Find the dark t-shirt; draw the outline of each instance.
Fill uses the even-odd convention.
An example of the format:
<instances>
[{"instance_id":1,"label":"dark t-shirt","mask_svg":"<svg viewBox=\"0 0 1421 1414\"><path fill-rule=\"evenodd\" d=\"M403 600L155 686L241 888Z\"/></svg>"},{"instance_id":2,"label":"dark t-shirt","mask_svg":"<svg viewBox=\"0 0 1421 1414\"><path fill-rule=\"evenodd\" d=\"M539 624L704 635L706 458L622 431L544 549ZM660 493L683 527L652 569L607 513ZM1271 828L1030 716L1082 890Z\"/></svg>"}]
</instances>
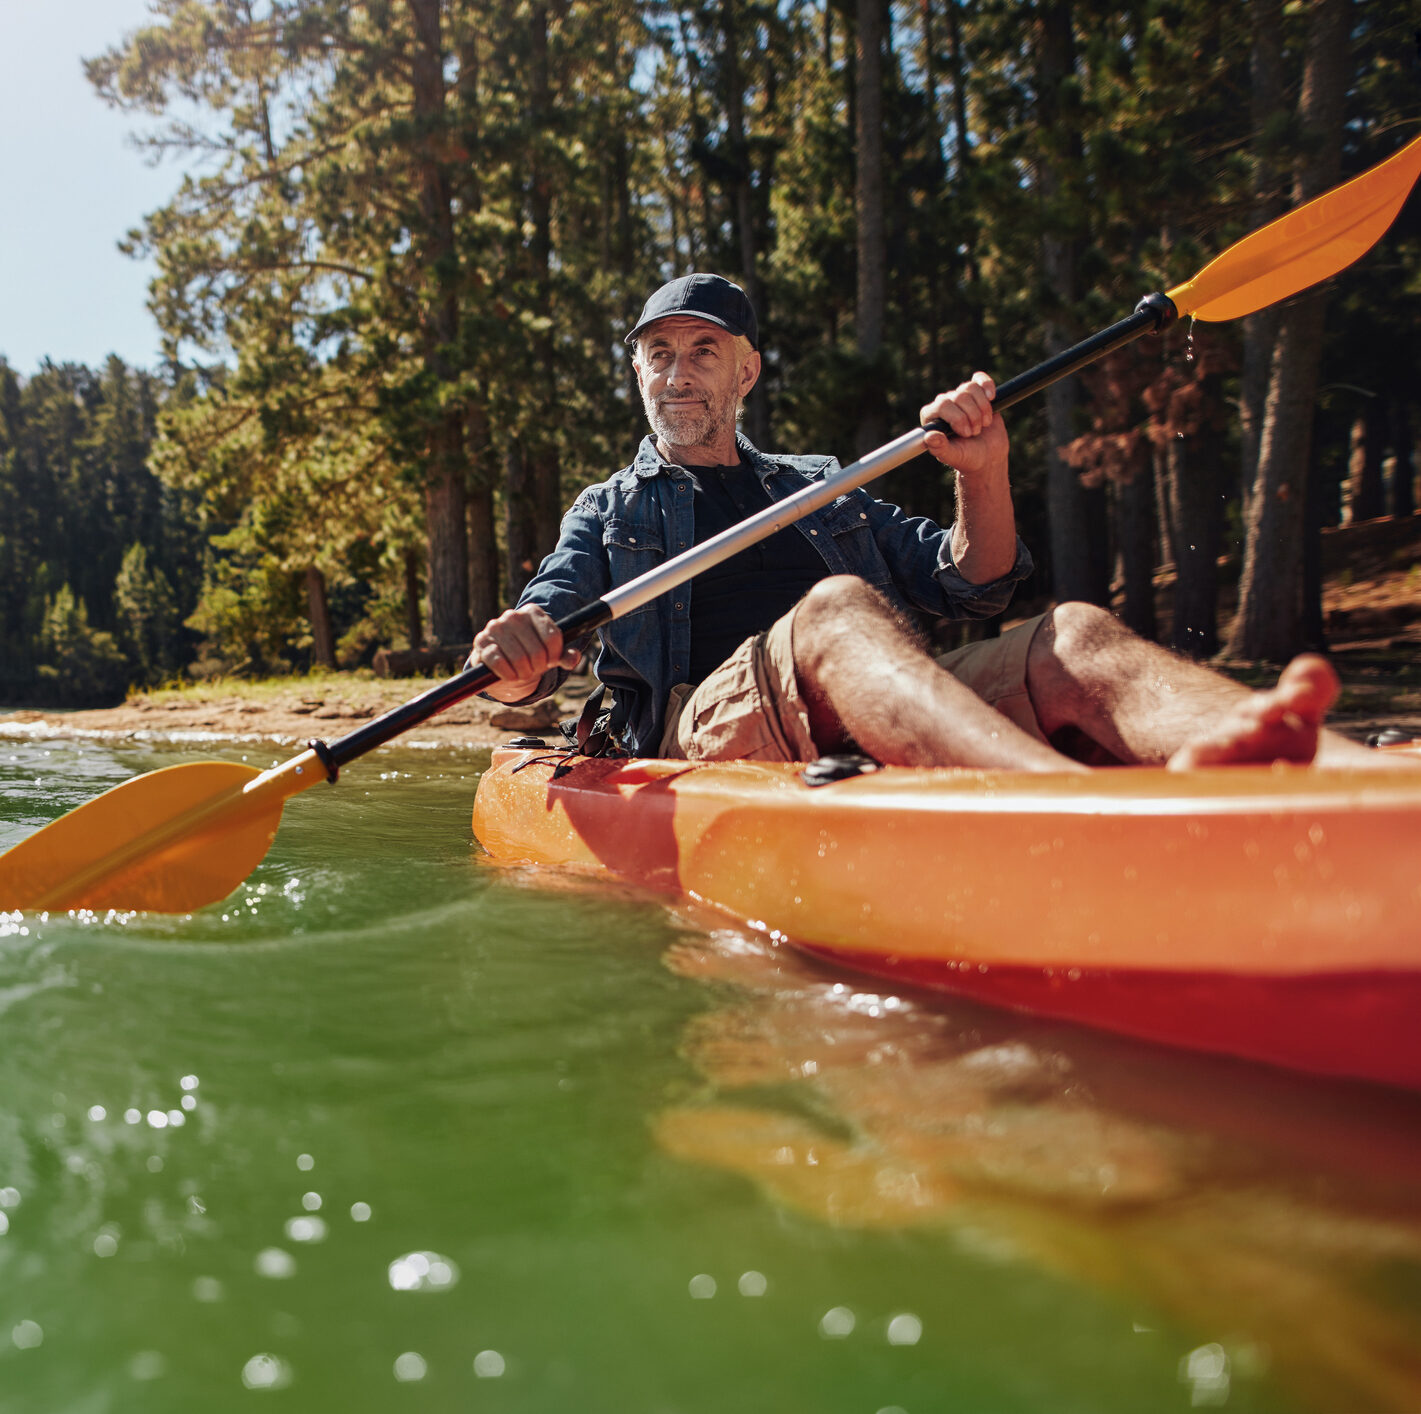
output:
<instances>
[{"instance_id":1,"label":"dark t-shirt","mask_svg":"<svg viewBox=\"0 0 1421 1414\"><path fill-rule=\"evenodd\" d=\"M790 525L696 577L691 587L691 644L688 682L698 685L750 636L766 629L791 608L813 584L829 575L828 566L796 526ZM744 462L734 466L684 468L693 485L694 542L698 545L771 504L771 499L753 469Z\"/></svg>"}]
</instances>

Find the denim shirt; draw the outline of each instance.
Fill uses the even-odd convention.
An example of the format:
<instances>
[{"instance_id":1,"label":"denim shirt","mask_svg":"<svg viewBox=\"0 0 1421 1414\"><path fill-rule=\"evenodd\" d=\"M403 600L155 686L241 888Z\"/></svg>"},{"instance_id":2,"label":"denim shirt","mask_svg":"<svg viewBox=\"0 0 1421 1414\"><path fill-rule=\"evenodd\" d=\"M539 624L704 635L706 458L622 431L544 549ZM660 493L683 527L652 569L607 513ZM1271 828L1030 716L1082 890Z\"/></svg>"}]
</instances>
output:
<instances>
[{"instance_id":1,"label":"denim shirt","mask_svg":"<svg viewBox=\"0 0 1421 1414\"><path fill-rule=\"evenodd\" d=\"M535 602L556 620L693 546L692 484L682 469L663 460L648 435L630 466L581 492L563 519L559 542L520 595L519 606ZM1007 576L974 586L962 577L951 558L950 532L921 517L913 517L857 488L795 523L824 560L828 574L856 574L881 592L891 605L913 620L986 618L1003 612L1017 583L1032 571L1032 557L1018 537L1016 560ZM613 692L626 715L624 743L634 756L656 754L663 734L665 705L672 686L685 681L691 642L690 613L692 581L603 626L595 676ZM739 453L757 473L771 500L782 500L839 468L834 457L766 455L738 434ZM560 669L548 672L522 703L535 701L556 690L568 674Z\"/></svg>"}]
</instances>

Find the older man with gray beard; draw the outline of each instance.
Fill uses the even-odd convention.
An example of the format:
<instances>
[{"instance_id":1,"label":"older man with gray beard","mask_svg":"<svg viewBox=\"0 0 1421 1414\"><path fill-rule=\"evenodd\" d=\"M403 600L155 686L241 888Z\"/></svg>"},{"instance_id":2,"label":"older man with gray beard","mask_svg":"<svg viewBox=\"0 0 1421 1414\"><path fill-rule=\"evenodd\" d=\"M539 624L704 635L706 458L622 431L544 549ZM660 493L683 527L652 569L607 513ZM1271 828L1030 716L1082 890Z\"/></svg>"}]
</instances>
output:
<instances>
[{"instance_id":1,"label":"older man with gray beard","mask_svg":"<svg viewBox=\"0 0 1421 1414\"><path fill-rule=\"evenodd\" d=\"M1330 665L1315 656L1297 659L1269 691L1254 693L1136 637L1102 608L1064 603L998 637L934 659L925 648L925 623L999 615L1032 563L1014 528L1005 426L992 408L992 378L979 373L921 408L922 423L940 419L954 434L929 433L925 449L956 472L957 516L946 530L857 489L603 629L595 673L613 695L615 733L629 753L683 758L804 760L852 746L887 764L1082 770L1082 760L1191 765L1278 759L1363 762L1372 754L1319 727L1338 687ZM836 469L834 458L763 453L736 431L737 415L762 370L756 314L742 289L717 275L697 273L671 281L651 296L627 339L651 432L630 466L580 494L565 516L559 541L513 609L490 621L474 639L473 653L501 679L487 695L514 705L554 692L580 654L563 642L554 620Z\"/></svg>"}]
</instances>

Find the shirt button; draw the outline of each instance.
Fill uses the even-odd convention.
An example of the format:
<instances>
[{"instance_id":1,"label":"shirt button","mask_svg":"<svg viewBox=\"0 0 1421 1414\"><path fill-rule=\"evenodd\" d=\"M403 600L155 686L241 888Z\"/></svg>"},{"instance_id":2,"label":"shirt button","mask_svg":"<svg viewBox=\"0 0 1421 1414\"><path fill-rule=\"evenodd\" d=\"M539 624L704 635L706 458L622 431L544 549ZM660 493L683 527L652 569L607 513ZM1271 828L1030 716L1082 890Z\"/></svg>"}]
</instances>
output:
<instances>
[{"instance_id":1,"label":"shirt button","mask_svg":"<svg viewBox=\"0 0 1421 1414\"><path fill-rule=\"evenodd\" d=\"M860 513L860 520L868 520L866 513Z\"/></svg>"},{"instance_id":2,"label":"shirt button","mask_svg":"<svg viewBox=\"0 0 1421 1414\"><path fill-rule=\"evenodd\" d=\"M686 544L685 540L680 540L678 543L678 548L684 549Z\"/></svg>"},{"instance_id":3,"label":"shirt button","mask_svg":"<svg viewBox=\"0 0 1421 1414\"><path fill-rule=\"evenodd\" d=\"M675 610L683 610L683 603L678 601L675 605Z\"/></svg>"},{"instance_id":4,"label":"shirt button","mask_svg":"<svg viewBox=\"0 0 1421 1414\"><path fill-rule=\"evenodd\" d=\"M633 545L637 543L637 538L634 536L629 536L629 543Z\"/></svg>"},{"instance_id":5,"label":"shirt button","mask_svg":"<svg viewBox=\"0 0 1421 1414\"><path fill-rule=\"evenodd\" d=\"M817 537L818 533L817 529L810 529L810 535Z\"/></svg>"}]
</instances>

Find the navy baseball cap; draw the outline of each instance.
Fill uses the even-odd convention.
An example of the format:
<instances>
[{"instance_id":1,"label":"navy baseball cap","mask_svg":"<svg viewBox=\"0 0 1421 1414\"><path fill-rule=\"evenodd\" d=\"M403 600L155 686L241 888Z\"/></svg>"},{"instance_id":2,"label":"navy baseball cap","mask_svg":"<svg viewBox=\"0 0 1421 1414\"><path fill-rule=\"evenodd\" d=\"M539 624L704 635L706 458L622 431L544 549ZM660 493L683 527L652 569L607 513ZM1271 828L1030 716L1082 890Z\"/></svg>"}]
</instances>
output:
<instances>
[{"instance_id":1,"label":"navy baseball cap","mask_svg":"<svg viewBox=\"0 0 1421 1414\"><path fill-rule=\"evenodd\" d=\"M758 348L758 327L755 312L747 295L740 287L718 275L694 272L661 286L647 301L637 324L624 338L629 346L652 323L665 317L678 316L698 318L722 327L732 334L745 336L754 348Z\"/></svg>"}]
</instances>

